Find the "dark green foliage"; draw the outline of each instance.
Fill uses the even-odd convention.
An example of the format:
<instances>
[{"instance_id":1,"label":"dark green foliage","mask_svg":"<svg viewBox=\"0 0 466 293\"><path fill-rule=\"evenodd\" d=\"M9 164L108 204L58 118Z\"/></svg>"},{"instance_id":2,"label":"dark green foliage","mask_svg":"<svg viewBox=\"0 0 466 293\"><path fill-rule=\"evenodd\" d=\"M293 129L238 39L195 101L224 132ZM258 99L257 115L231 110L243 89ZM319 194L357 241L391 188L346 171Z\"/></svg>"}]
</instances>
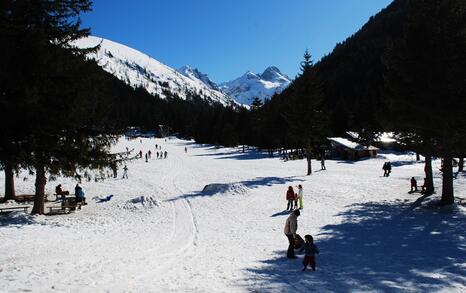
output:
<instances>
[{"instance_id":1,"label":"dark green foliage","mask_svg":"<svg viewBox=\"0 0 466 293\"><path fill-rule=\"evenodd\" d=\"M306 49L304 54L303 56L303 60L300 65L301 75L304 74L308 73L308 71L310 71L314 65L313 60L312 62L312 57L308 49Z\"/></svg>"},{"instance_id":2,"label":"dark green foliage","mask_svg":"<svg viewBox=\"0 0 466 293\"><path fill-rule=\"evenodd\" d=\"M466 128L463 117L466 110L466 22L466 2L461 0L395 0L385 9L375 16L355 34L342 43L337 45L332 53L316 64L317 75L322 82L322 94L324 107L328 110L329 115L324 115L329 120L333 134L339 135L348 130L354 130L363 134L362 138L367 144L376 133L383 131L396 131L400 139L400 143L423 154L429 158L433 155L444 157L450 163L452 156L463 156L466 145ZM291 86L278 97L278 101L293 100L294 94L302 95L312 82L308 74L302 74ZM449 204L453 201L452 177L449 168L444 169L444 176L442 201ZM432 176L431 168L426 159L426 174ZM280 109L286 112L289 106L284 101ZM305 101L293 101L299 105L307 107ZM297 126L298 121L293 121L289 126Z\"/></svg>"},{"instance_id":3,"label":"dark green foliage","mask_svg":"<svg viewBox=\"0 0 466 293\"><path fill-rule=\"evenodd\" d=\"M5 60L0 68L1 103L6 114L0 119L0 127L3 135L0 148L3 161L31 167L36 170L36 193L33 213L43 213L43 198L47 172L54 174L59 172L65 175L75 172L77 167L98 167L111 160L107 153L112 137L102 134L105 118L105 100L100 98L98 90L92 87L97 78L92 73L93 62L84 62L84 55L89 51L74 48L69 42L88 35L88 30L80 28L79 13L90 10L91 1L84 0L51 1L37 0L33 1L19 0L17 1L3 1L0 13L0 50ZM11 145L20 145L25 154L21 158ZM94 156L91 161L90 155Z\"/></svg>"},{"instance_id":4,"label":"dark green foliage","mask_svg":"<svg viewBox=\"0 0 466 293\"><path fill-rule=\"evenodd\" d=\"M405 141L413 135L418 137L418 148L422 152L436 155L444 158L442 197L442 202L446 204L454 203L453 184L451 170L451 161L454 156L461 156L466 148L466 128L463 117L466 105L466 2L457 0L447 0L443 1L407 1L405 8L409 16L403 24L403 35L392 40L389 44L383 58L386 68L384 94L388 105L387 110L392 118L391 125L398 130L412 134L403 136Z\"/></svg>"},{"instance_id":5,"label":"dark green foliage","mask_svg":"<svg viewBox=\"0 0 466 293\"><path fill-rule=\"evenodd\" d=\"M257 109L263 106L263 103L259 97L255 97L253 100L253 102L251 104L251 108L253 109Z\"/></svg>"}]
</instances>

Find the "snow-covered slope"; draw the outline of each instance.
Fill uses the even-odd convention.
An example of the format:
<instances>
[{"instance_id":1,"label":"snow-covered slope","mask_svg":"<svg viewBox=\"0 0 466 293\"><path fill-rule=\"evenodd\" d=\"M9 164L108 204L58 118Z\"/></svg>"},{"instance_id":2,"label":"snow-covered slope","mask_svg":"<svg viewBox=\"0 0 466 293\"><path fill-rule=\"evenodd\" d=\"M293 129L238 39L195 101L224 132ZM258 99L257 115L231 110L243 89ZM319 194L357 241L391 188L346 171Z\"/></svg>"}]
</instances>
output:
<instances>
[{"instance_id":1,"label":"snow-covered slope","mask_svg":"<svg viewBox=\"0 0 466 293\"><path fill-rule=\"evenodd\" d=\"M156 143L169 153L167 159L132 160L127 162L129 179L121 179L123 166L119 165L119 177L97 182L83 181L88 203L78 212L53 216L32 216L19 212L0 216L0 292L239 292L405 292L414 293L435 292L466 293L466 206L458 202L466 193L466 173L460 173L454 183L458 204L450 208L440 208L427 205L428 201L440 198L441 172L434 167L434 181L439 193L426 198L419 193L408 194L409 180L413 175L421 182L424 175L424 163L416 161L415 154L380 153L378 158L354 162L327 160L327 170L306 176L306 160L284 161L265 153L195 144L191 141L144 138L140 141L122 138L114 148L113 152L124 152L126 148L154 152ZM298 220L298 232L301 236L312 234L320 251L317 260L317 271L301 272L303 253L294 260L286 259L287 240L282 231L287 217L285 194L287 187L304 186L304 207ZM14 184L18 195L34 193L34 176L23 170ZM77 182L71 178L58 177L47 182L46 193L52 195L58 183L71 191ZM393 163L391 177L382 177L381 165L388 160ZM4 172L0 172L0 190L4 190ZM47 202L46 206L60 206L60 202ZM440 167L440 160L434 160L434 166ZM101 201L110 195L114 195L110 201Z\"/></svg>"},{"instance_id":2,"label":"snow-covered slope","mask_svg":"<svg viewBox=\"0 0 466 293\"><path fill-rule=\"evenodd\" d=\"M181 74L176 70L169 67L141 52L121 44L105 39L91 36L79 40L75 43L78 47L85 48L94 47L100 43L100 49L95 53L90 54L89 57L94 58L104 70L114 75L121 80L134 87L144 87L149 93L159 95L162 99L170 95L185 99L191 94L195 94L210 101L219 102L226 106L234 102L228 96L216 89L205 84L203 80L187 77Z\"/></svg>"},{"instance_id":3,"label":"snow-covered slope","mask_svg":"<svg viewBox=\"0 0 466 293\"><path fill-rule=\"evenodd\" d=\"M196 68L193 68L188 65L186 65L176 70L180 73L189 78L193 80L202 82L203 83L212 90L219 91L218 85L209 78L208 75L201 72Z\"/></svg>"},{"instance_id":4,"label":"snow-covered slope","mask_svg":"<svg viewBox=\"0 0 466 293\"><path fill-rule=\"evenodd\" d=\"M291 82L289 77L281 73L277 67L271 66L266 69L262 74L257 74L250 71L246 72L243 76L231 81L220 84L220 89L225 93L235 99L238 103L250 105L256 96L262 100L271 97L273 94L282 92Z\"/></svg>"}]
</instances>

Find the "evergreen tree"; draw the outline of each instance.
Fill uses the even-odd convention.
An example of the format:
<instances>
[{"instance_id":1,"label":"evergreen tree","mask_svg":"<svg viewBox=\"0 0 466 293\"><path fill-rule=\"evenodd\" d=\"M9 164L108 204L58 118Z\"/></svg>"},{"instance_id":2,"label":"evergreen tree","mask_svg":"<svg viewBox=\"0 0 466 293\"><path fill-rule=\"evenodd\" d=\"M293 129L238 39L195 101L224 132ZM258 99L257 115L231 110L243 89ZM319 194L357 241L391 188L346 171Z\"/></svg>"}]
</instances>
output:
<instances>
[{"instance_id":1,"label":"evergreen tree","mask_svg":"<svg viewBox=\"0 0 466 293\"><path fill-rule=\"evenodd\" d=\"M326 140L330 133L329 114L326 108L323 91L323 84L319 76L319 72L315 66L307 69L304 75L294 83L295 89L290 96L291 100L289 102L293 105L285 114L286 119L289 131L293 144L305 150L307 163L307 175L312 174L312 158L317 154L322 154L322 145L326 145Z\"/></svg>"},{"instance_id":2,"label":"evergreen tree","mask_svg":"<svg viewBox=\"0 0 466 293\"><path fill-rule=\"evenodd\" d=\"M263 106L263 102L262 101L259 97L255 97L253 100L252 105L251 103L251 108L253 109L257 109Z\"/></svg>"},{"instance_id":3,"label":"evergreen tree","mask_svg":"<svg viewBox=\"0 0 466 293\"><path fill-rule=\"evenodd\" d=\"M300 65L301 75L307 74L306 73L310 70L311 70L314 65L312 59L312 57L308 49L306 49L304 54L303 56L303 60Z\"/></svg>"},{"instance_id":4,"label":"evergreen tree","mask_svg":"<svg viewBox=\"0 0 466 293\"><path fill-rule=\"evenodd\" d=\"M90 167L101 167L112 159L108 152L108 146L113 140L112 136L106 135L104 131L105 111L105 102L95 87L90 86L94 82L95 62L84 61L84 55L93 49L82 50L72 46L72 41L88 35L89 30L80 28L79 14L84 11L90 11L91 1L83 0L59 0L55 1L33 0L2 1L0 21L0 50L6 60L0 68L0 80L3 92L1 101L8 113L0 122L2 133L6 133L7 138L15 143L21 143L23 149L27 150L22 163L34 168L36 173L36 187L33 213L44 214L44 198L46 179L46 173L69 175L74 174L77 168ZM1 152L5 155L7 147L2 138Z\"/></svg>"},{"instance_id":5,"label":"evergreen tree","mask_svg":"<svg viewBox=\"0 0 466 293\"><path fill-rule=\"evenodd\" d=\"M466 147L466 129L461 117L466 107L466 85L464 81L466 74L466 36L464 32L466 25L466 2L459 0L420 0L418 1L407 1L407 14L409 18L404 24L404 31L401 37L394 40L387 50L384 60L387 72L385 76L385 94L395 128L401 131L410 132L422 137L427 142L426 149L438 156L443 157L442 204L450 204L454 202L452 167L452 158L461 154Z\"/></svg>"}]
</instances>

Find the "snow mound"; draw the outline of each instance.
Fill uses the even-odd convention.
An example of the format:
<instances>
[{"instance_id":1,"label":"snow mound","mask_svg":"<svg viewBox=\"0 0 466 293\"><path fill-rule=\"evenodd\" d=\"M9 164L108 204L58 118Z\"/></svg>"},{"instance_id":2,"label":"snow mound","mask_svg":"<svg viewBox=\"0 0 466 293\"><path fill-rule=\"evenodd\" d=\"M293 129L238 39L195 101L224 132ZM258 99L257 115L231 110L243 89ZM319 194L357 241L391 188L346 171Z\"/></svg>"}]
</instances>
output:
<instances>
[{"instance_id":1,"label":"snow mound","mask_svg":"<svg viewBox=\"0 0 466 293\"><path fill-rule=\"evenodd\" d=\"M133 209L148 208L152 208L156 207L160 205L158 201L154 198L149 196L140 196L135 198L134 198L127 201L124 207L126 209Z\"/></svg>"},{"instance_id":2,"label":"snow mound","mask_svg":"<svg viewBox=\"0 0 466 293\"><path fill-rule=\"evenodd\" d=\"M226 183L212 183L214 184L209 184L204 187L202 191L203 194L212 195L216 194L225 193L243 194L247 192L247 187L246 187L242 184L236 183L230 184Z\"/></svg>"}]
</instances>

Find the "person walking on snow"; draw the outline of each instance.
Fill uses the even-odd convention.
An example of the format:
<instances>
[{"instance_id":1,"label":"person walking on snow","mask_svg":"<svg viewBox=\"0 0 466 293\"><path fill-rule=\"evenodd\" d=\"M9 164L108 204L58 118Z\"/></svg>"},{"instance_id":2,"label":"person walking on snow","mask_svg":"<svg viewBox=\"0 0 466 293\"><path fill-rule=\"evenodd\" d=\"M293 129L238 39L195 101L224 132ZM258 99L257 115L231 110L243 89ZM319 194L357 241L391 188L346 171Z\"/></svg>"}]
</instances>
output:
<instances>
[{"instance_id":1,"label":"person walking on snow","mask_svg":"<svg viewBox=\"0 0 466 293\"><path fill-rule=\"evenodd\" d=\"M387 163L387 177L389 177L391 172L392 166L391 168L391 163L389 160Z\"/></svg>"},{"instance_id":2,"label":"person walking on snow","mask_svg":"<svg viewBox=\"0 0 466 293\"><path fill-rule=\"evenodd\" d=\"M301 184L299 184L298 187L298 191L297 195L298 201L298 207L299 209L303 209L303 188Z\"/></svg>"},{"instance_id":3,"label":"person walking on snow","mask_svg":"<svg viewBox=\"0 0 466 293\"><path fill-rule=\"evenodd\" d=\"M321 158L321 170L326 170L325 163L325 156L322 155Z\"/></svg>"},{"instance_id":4,"label":"person walking on snow","mask_svg":"<svg viewBox=\"0 0 466 293\"><path fill-rule=\"evenodd\" d=\"M290 185L286 193L286 199L288 202L287 206L287 210L292 211L293 209L293 203L295 198L295 194L293 189Z\"/></svg>"},{"instance_id":5,"label":"person walking on snow","mask_svg":"<svg viewBox=\"0 0 466 293\"><path fill-rule=\"evenodd\" d=\"M117 178L118 174L117 175L118 171L118 164L115 160L111 166L111 167L113 174L113 178Z\"/></svg>"},{"instance_id":6,"label":"person walking on snow","mask_svg":"<svg viewBox=\"0 0 466 293\"><path fill-rule=\"evenodd\" d=\"M297 217L301 215L299 210L294 210L289 216L286 221L284 229L284 233L287 238L289 242L289 245L287 251L287 258L292 259L293 259L297 258L294 251L295 245L295 239L297 236L296 231L297 233L298 224Z\"/></svg>"},{"instance_id":7,"label":"person walking on snow","mask_svg":"<svg viewBox=\"0 0 466 293\"><path fill-rule=\"evenodd\" d=\"M123 175L122 179L126 179L124 178L128 179L128 167L125 165L123 169Z\"/></svg>"},{"instance_id":8,"label":"person walking on snow","mask_svg":"<svg viewBox=\"0 0 466 293\"><path fill-rule=\"evenodd\" d=\"M411 185L411 189L410 192L412 193L416 191L418 191L417 182L417 181L413 176L410 180Z\"/></svg>"},{"instance_id":9,"label":"person walking on snow","mask_svg":"<svg viewBox=\"0 0 466 293\"><path fill-rule=\"evenodd\" d=\"M382 168L384 172L383 176L386 177L388 176L388 162L384 162L383 166Z\"/></svg>"},{"instance_id":10,"label":"person walking on snow","mask_svg":"<svg viewBox=\"0 0 466 293\"><path fill-rule=\"evenodd\" d=\"M316 271L316 265L315 254L319 254L319 250L315 244L314 245L313 237L310 235L305 235L305 242L302 248L298 251L302 252L304 249L305 253L305 256L303 262L304 267L303 267L302 271L306 270L308 265L310 265L313 271Z\"/></svg>"}]
</instances>

